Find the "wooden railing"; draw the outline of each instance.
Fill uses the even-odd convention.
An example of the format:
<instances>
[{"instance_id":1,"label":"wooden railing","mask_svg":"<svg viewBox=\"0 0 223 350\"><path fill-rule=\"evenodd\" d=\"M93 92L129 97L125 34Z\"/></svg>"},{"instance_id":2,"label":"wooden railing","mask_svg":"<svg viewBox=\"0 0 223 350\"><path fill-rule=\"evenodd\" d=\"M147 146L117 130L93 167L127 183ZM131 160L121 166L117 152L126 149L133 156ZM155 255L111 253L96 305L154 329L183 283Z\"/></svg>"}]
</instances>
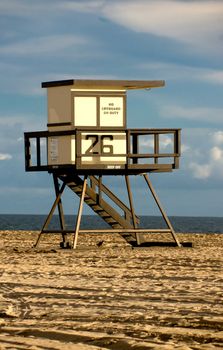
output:
<instances>
[{"instance_id":1,"label":"wooden railing","mask_svg":"<svg viewBox=\"0 0 223 350\"><path fill-rule=\"evenodd\" d=\"M153 171L155 172L170 171L179 167L180 148L180 129L122 129L113 131L105 129L86 128L84 129L77 129L65 131L52 131L27 132L24 134L25 148L25 165L26 171L53 171L54 169L75 168L80 173L83 171L95 174L100 171L105 173L110 171L119 172L125 171L131 173L148 172ZM117 132L126 134L126 153L114 154L111 152L107 153L103 151L103 147L99 147L94 153L94 144L92 139L92 147L90 147L87 154L82 152L82 148L81 144L83 137L82 133L89 133L89 135L97 135L97 133L103 134L104 132L108 138L108 131L112 136ZM48 161L48 140L53 137L58 138L64 136L73 136L75 140L75 164L68 163L62 164L50 165ZM83 157L90 157L93 159L95 157L103 157L103 159L109 158L114 160L118 157L124 157L124 163L117 167L109 167L102 164L93 165L94 163L86 165L83 161Z\"/></svg>"}]
</instances>

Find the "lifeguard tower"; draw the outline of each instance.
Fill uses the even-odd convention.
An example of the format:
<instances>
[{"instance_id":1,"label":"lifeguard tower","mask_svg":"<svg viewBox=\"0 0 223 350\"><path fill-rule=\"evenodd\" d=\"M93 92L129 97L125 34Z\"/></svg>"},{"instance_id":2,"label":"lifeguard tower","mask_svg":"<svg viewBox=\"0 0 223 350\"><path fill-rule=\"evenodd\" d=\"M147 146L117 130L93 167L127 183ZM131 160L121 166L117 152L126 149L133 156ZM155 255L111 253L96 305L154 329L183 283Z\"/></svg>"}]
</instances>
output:
<instances>
[{"instance_id":1,"label":"lifeguard tower","mask_svg":"<svg viewBox=\"0 0 223 350\"><path fill-rule=\"evenodd\" d=\"M83 206L84 202L109 225L110 229L96 230L102 233L119 233L131 246L141 246L147 233L161 232L170 233L176 246L181 246L170 222L158 199L149 177L150 172L169 172L179 167L180 147L180 129L127 129L126 100L127 91L135 89L151 89L165 86L165 81L107 80L71 80L43 82L42 87L47 89L48 99L48 122L46 131L30 132L25 132L25 157L26 171L47 171L53 175L56 197L36 242L37 247L42 234L51 232L48 227L56 208L58 208L60 223L60 229L55 231L62 235L61 248L76 248L79 232L86 233L95 232L95 229L80 229ZM135 213L131 188L129 179L130 175L142 175L151 194L162 215L167 227L166 229L153 229L139 228L139 218ZM71 230L66 229L65 220L61 198L66 186L80 198L75 228ZM128 206L122 201L102 182L105 175L118 175L124 177L129 201ZM163 149L163 141L168 138L169 150ZM73 238L71 243L68 235L72 233Z\"/></svg>"}]
</instances>

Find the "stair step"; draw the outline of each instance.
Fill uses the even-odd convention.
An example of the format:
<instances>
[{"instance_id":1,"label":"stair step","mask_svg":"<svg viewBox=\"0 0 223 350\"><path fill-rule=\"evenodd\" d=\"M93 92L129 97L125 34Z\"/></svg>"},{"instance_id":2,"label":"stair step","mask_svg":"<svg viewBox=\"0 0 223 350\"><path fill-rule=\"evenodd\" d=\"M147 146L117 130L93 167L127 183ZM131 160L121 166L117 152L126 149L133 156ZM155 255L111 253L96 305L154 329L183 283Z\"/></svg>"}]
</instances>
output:
<instances>
[{"instance_id":1,"label":"stair step","mask_svg":"<svg viewBox=\"0 0 223 350\"><path fill-rule=\"evenodd\" d=\"M118 222L111 217L103 217L104 220L108 223L113 225L114 224L120 224Z\"/></svg>"},{"instance_id":2,"label":"stair step","mask_svg":"<svg viewBox=\"0 0 223 350\"><path fill-rule=\"evenodd\" d=\"M94 202L96 204L92 205L92 209L96 212L102 210L103 210L101 206L100 206Z\"/></svg>"},{"instance_id":3,"label":"stair step","mask_svg":"<svg viewBox=\"0 0 223 350\"><path fill-rule=\"evenodd\" d=\"M100 209L95 209L94 207L94 211L99 215L102 217L106 216L105 217L110 216L110 214L108 214L105 210L100 207Z\"/></svg>"},{"instance_id":4,"label":"stair step","mask_svg":"<svg viewBox=\"0 0 223 350\"><path fill-rule=\"evenodd\" d=\"M90 201L93 203L95 203L95 202L92 198L87 195L87 196L84 197L85 202Z\"/></svg>"},{"instance_id":5,"label":"stair step","mask_svg":"<svg viewBox=\"0 0 223 350\"><path fill-rule=\"evenodd\" d=\"M111 217L106 211L102 210L98 210L96 211L98 214L99 215L103 218L106 217L104 218L108 217Z\"/></svg>"},{"instance_id":6,"label":"stair step","mask_svg":"<svg viewBox=\"0 0 223 350\"><path fill-rule=\"evenodd\" d=\"M78 190L73 188L72 189L75 193L79 195L79 194L83 193L82 192L81 188L80 191L78 188Z\"/></svg>"},{"instance_id":7,"label":"stair step","mask_svg":"<svg viewBox=\"0 0 223 350\"><path fill-rule=\"evenodd\" d=\"M119 227L121 226L117 223L114 223L116 224L112 225L113 230L114 229L119 229L123 227ZM121 233L121 235L122 235L122 234Z\"/></svg>"},{"instance_id":8,"label":"stair step","mask_svg":"<svg viewBox=\"0 0 223 350\"><path fill-rule=\"evenodd\" d=\"M86 200L85 203L89 205L91 207L92 207L94 202L90 199L88 200Z\"/></svg>"}]
</instances>

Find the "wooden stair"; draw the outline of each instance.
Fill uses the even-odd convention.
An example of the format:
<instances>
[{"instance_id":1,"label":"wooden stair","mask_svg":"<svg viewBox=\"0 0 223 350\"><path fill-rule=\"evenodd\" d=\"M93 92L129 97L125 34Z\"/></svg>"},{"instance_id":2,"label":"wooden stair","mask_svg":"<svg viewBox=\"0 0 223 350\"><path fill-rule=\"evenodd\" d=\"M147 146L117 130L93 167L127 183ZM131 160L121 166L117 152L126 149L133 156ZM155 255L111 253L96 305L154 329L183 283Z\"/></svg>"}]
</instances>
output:
<instances>
[{"instance_id":1,"label":"wooden stair","mask_svg":"<svg viewBox=\"0 0 223 350\"><path fill-rule=\"evenodd\" d=\"M85 203L108 224L114 229L127 229L134 228L132 223L131 216L131 212L129 208L108 189L105 185L101 183L99 179L94 176L89 176L90 183L87 184L84 200ZM60 180L64 182L70 189L80 197L81 197L83 185L84 181L78 175L74 174L67 175L59 175ZM130 245L135 246L137 245L136 234L134 233L119 233ZM116 210L102 198L102 194L107 195L114 204L123 210L124 216L120 215L117 210ZM139 222L139 218L136 216L137 223ZM99 193L95 192L97 188Z\"/></svg>"}]
</instances>

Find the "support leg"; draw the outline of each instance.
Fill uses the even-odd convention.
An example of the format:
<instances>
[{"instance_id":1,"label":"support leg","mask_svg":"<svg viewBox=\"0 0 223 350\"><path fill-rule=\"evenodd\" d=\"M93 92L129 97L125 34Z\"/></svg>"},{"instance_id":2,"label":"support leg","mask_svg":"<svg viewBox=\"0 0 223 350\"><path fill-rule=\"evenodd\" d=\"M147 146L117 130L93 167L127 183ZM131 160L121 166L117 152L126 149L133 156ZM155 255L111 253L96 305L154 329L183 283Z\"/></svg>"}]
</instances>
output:
<instances>
[{"instance_id":1,"label":"support leg","mask_svg":"<svg viewBox=\"0 0 223 350\"><path fill-rule=\"evenodd\" d=\"M158 197L147 174L145 174L143 175L146 181L154 199L167 225L171 232L172 236L176 243L178 247L180 247L182 246L178 240L175 234L175 232L165 212L162 207Z\"/></svg>"},{"instance_id":2,"label":"support leg","mask_svg":"<svg viewBox=\"0 0 223 350\"><path fill-rule=\"evenodd\" d=\"M60 225L61 231L62 229L62 246L64 247L66 246L67 238L67 234L64 232L65 228L65 222L63 208L61 199L60 197L58 204L57 203L59 217ZM53 175L54 185L56 196L57 197L59 193L60 188L59 187L58 177L54 174Z\"/></svg>"},{"instance_id":3,"label":"support leg","mask_svg":"<svg viewBox=\"0 0 223 350\"><path fill-rule=\"evenodd\" d=\"M75 231L74 235L73 244L73 249L76 249L78 237L79 231L81 220L82 213L84 200L86 190L87 182L87 177L85 174L84 181L82 191L82 192L80 200L78 214L77 218Z\"/></svg>"},{"instance_id":4,"label":"support leg","mask_svg":"<svg viewBox=\"0 0 223 350\"><path fill-rule=\"evenodd\" d=\"M129 199L130 206L132 217L133 224L134 228L137 228L137 225L135 213L133 203L132 193L131 191L129 177L127 174L125 177L127 190ZM140 238L139 233L134 234L136 235L137 245L140 245Z\"/></svg>"},{"instance_id":5,"label":"support leg","mask_svg":"<svg viewBox=\"0 0 223 350\"><path fill-rule=\"evenodd\" d=\"M45 221L41 231L38 236L36 243L35 242L34 247L37 247L38 244L42 234L44 233L44 231L48 226L52 218L54 212L60 200L62 194L66 185L64 182L55 200L49 214L48 215Z\"/></svg>"}]
</instances>

